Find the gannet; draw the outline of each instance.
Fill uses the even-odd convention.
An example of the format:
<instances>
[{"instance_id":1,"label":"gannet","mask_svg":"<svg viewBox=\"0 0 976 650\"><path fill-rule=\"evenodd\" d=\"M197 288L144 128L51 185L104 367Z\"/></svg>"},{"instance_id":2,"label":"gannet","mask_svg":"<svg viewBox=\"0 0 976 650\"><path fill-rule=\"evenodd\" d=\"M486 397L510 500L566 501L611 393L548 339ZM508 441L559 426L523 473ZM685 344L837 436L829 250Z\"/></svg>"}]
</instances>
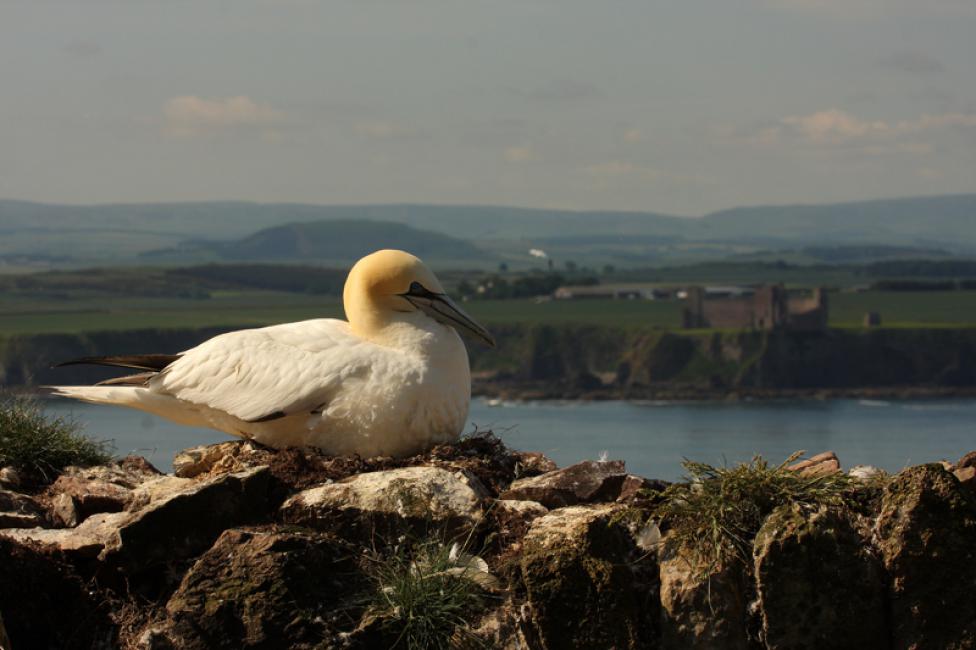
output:
<instances>
[{"instance_id":1,"label":"gannet","mask_svg":"<svg viewBox=\"0 0 976 650\"><path fill-rule=\"evenodd\" d=\"M181 354L89 357L60 365L84 363L126 367L142 372L89 386L51 386L52 393L93 403L122 405L155 414L184 425L209 427L272 447L313 446L333 455L388 456L403 457L458 438L466 422L470 399L470 372L467 352L458 332L464 332L493 347L493 337L448 297L433 272L417 257L399 250L380 250L361 259L350 269L342 295L347 320L317 319L220 334Z\"/></svg>"}]
</instances>

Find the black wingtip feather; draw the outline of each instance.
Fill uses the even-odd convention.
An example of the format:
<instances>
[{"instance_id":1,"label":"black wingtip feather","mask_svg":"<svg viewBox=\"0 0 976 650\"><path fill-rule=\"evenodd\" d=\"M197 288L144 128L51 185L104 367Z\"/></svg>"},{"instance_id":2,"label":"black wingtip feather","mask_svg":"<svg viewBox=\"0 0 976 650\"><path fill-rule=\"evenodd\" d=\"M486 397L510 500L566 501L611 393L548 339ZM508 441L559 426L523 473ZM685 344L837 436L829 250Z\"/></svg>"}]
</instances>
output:
<instances>
[{"instance_id":1,"label":"black wingtip feather","mask_svg":"<svg viewBox=\"0 0 976 650\"><path fill-rule=\"evenodd\" d=\"M162 354L147 354L142 355L92 356L71 360L54 365L53 367L61 367L86 364L128 368L147 371L160 371L178 359L180 355Z\"/></svg>"}]
</instances>

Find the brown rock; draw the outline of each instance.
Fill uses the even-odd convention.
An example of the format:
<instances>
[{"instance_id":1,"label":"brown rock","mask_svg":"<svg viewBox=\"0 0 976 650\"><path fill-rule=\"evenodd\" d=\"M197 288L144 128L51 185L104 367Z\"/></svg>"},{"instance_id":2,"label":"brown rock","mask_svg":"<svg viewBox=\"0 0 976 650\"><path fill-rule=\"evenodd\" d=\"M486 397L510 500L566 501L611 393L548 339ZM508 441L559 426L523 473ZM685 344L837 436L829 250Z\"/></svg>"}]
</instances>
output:
<instances>
[{"instance_id":1,"label":"brown rock","mask_svg":"<svg viewBox=\"0 0 976 650\"><path fill-rule=\"evenodd\" d=\"M540 452L523 452L518 451L513 452L517 459L517 472L518 476L523 477L538 475L558 469L557 464Z\"/></svg>"},{"instance_id":2,"label":"brown rock","mask_svg":"<svg viewBox=\"0 0 976 650\"><path fill-rule=\"evenodd\" d=\"M616 500L619 503L637 503L645 500L656 491L662 491L667 488L668 483L664 481L655 479L649 479L632 474L628 474L622 483L619 495Z\"/></svg>"},{"instance_id":3,"label":"brown rock","mask_svg":"<svg viewBox=\"0 0 976 650\"><path fill-rule=\"evenodd\" d=\"M53 546L70 555L82 557L97 557L100 561L118 563L139 571L190 556L209 546L223 530L230 526L250 522L267 513L269 506L267 499L269 476L266 466L199 482L167 476L148 481L135 490L127 510L111 513L100 513L90 516L74 528L59 529L23 528L0 531L0 535L22 542L30 541Z\"/></svg>"},{"instance_id":4,"label":"brown rock","mask_svg":"<svg viewBox=\"0 0 976 650\"><path fill-rule=\"evenodd\" d=\"M550 509L583 503L604 502L611 502L617 499L627 475L623 461L584 461L574 465L537 476L514 481L508 490L499 495L501 499L525 500L536 501Z\"/></svg>"},{"instance_id":5,"label":"brown rock","mask_svg":"<svg viewBox=\"0 0 976 650\"><path fill-rule=\"evenodd\" d=\"M810 513L797 506L782 506L769 515L756 537L754 547L754 571L762 627L761 634L766 648L770 650L883 649L888 647L882 570L879 561L870 552L866 541L860 537L849 519L841 512L825 509Z\"/></svg>"},{"instance_id":6,"label":"brown rock","mask_svg":"<svg viewBox=\"0 0 976 650\"><path fill-rule=\"evenodd\" d=\"M183 478L195 478L203 475L220 474L240 471L261 464L267 464L269 452L248 441L229 441L227 442L195 447L183 450L176 454L173 461L174 475Z\"/></svg>"},{"instance_id":7,"label":"brown rock","mask_svg":"<svg viewBox=\"0 0 976 650\"><path fill-rule=\"evenodd\" d=\"M661 647L670 650L747 650L752 647L748 640L747 623L748 582L744 568L738 563L732 561L712 567L694 550L674 544L665 537L660 557L660 598L661 616L660 623Z\"/></svg>"},{"instance_id":8,"label":"brown rock","mask_svg":"<svg viewBox=\"0 0 976 650\"><path fill-rule=\"evenodd\" d=\"M976 489L976 467L970 466L956 469L953 473L959 482L963 485L971 489Z\"/></svg>"},{"instance_id":9,"label":"brown rock","mask_svg":"<svg viewBox=\"0 0 976 650\"><path fill-rule=\"evenodd\" d=\"M12 491L0 489L0 529L8 528L31 527L43 525L45 520L42 508L32 497Z\"/></svg>"},{"instance_id":10,"label":"brown rock","mask_svg":"<svg viewBox=\"0 0 976 650\"><path fill-rule=\"evenodd\" d=\"M21 480L19 473L12 467L4 467L0 469L0 486L6 486L10 488L15 488L19 487Z\"/></svg>"},{"instance_id":11,"label":"brown rock","mask_svg":"<svg viewBox=\"0 0 976 650\"><path fill-rule=\"evenodd\" d=\"M483 520L482 504L489 493L475 477L463 471L454 472L438 467L406 467L390 470L359 474L340 481L305 490L289 498L281 507L281 515L284 522L327 531L342 530L345 535L368 540L376 532L401 534L406 527L422 532L431 528L443 528L458 532L470 531Z\"/></svg>"},{"instance_id":12,"label":"brown rock","mask_svg":"<svg viewBox=\"0 0 976 650\"><path fill-rule=\"evenodd\" d=\"M120 461L106 465L83 468L69 466L44 493L52 506L52 518L58 525L67 526L76 525L89 516L98 513L118 512L127 508L134 497L136 488L151 480L162 476L160 472L143 458L138 456L128 456ZM70 506L66 499L72 500Z\"/></svg>"},{"instance_id":13,"label":"brown rock","mask_svg":"<svg viewBox=\"0 0 976 650\"><path fill-rule=\"evenodd\" d=\"M273 528L238 528L225 531L208 551L201 556L187 573L166 606L167 620L153 627L151 634L167 639L173 647L190 650L216 648L287 648L338 647L340 631L356 626L348 612L353 598L363 592L366 582L355 563L348 545L325 533L303 530L284 530Z\"/></svg>"},{"instance_id":14,"label":"brown rock","mask_svg":"<svg viewBox=\"0 0 976 650\"><path fill-rule=\"evenodd\" d=\"M973 588L976 583L976 505L970 492L938 463L908 468L891 479L883 490L880 514L875 525L875 533L884 565L890 577L889 589L891 633L894 648L936 648L953 649L976 648L976 601L973 597Z\"/></svg>"},{"instance_id":15,"label":"brown rock","mask_svg":"<svg viewBox=\"0 0 976 650\"><path fill-rule=\"evenodd\" d=\"M499 537L499 545L503 547L522 539L529 529L533 521L549 512L549 510L537 502L531 501L509 500L497 500L489 513L495 524L495 529Z\"/></svg>"},{"instance_id":16,"label":"brown rock","mask_svg":"<svg viewBox=\"0 0 976 650\"><path fill-rule=\"evenodd\" d=\"M0 638L0 646L20 650L55 648L77 650L110 647L114 626L108 619L108 609L92 591L93 586L75 574L74 569L56 554L45 553L42 549L22 544L0 537L0 608L8 639Z\"/></svg>"},{"instance_id":17,"label":"brown rock","mask_svg":"<svg viewBox=\"0 0 976 650\"><path fill-rule=\"evenodd\" d=\"M971 451L960 458L955 465L955 469L960 469L970 467L976 467L976 451Z\"/></svg>"},{"instance_id":18,"label":"brown rock","mask_svg":"<svg viewBox=\"0 0 976 650\"><path fill-rule=\"evenodd\" d=\"M618 518L624 506L600 504L565 507L551 512L535 520L523 541L520 565L520 577L526 596L526 617L538 642L537 647L547 650L581 648L641 648L651 646L655 636L657 571L652 559L637 548L631 534Z\"/></svg>"},{"instance_id":19,"label":"brown rock","mask_svg":"<svg viewBox=\"0 0 976 650\"><path fill-rule=\"evenodd\" d=\"M840 464L836 454L832 451L827 451L800 462L790 465L788 469L799 472L804 476L818 476L828 474L836 473L840 471Z\"/></svg>"}]
</instances>

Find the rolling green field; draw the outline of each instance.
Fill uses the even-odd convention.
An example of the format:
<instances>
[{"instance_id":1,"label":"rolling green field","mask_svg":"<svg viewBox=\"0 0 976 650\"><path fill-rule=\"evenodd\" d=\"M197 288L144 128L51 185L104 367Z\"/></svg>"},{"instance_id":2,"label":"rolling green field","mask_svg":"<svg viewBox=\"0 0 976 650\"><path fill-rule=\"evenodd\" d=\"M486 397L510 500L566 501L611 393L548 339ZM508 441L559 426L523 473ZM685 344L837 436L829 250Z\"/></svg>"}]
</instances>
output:
<instances>
[{"instance_id":1,"label":"rolling green field","mask_svg":"<svg viewBox=\"0 0 976 650\"><path fill-rule=\"evenodd\" d=\"M186 328L226 326L256 326L321 317L342 317L342 308L335 298L303 294L254 290L214 292L208 299L152 298L94 298L36 299L0 295L0 335L70 333L119 330ZM673 328L680 327L682 303L677 301L609 300L547 301L523 300L468 301L463 307L473 316L487 325L509 323L581 324ZM880 311L884 327L976 327L976 291L922 292L868 292L859 293L830 293L831 326L860 327L866 311Z\"/></svg>"}]
</instances>

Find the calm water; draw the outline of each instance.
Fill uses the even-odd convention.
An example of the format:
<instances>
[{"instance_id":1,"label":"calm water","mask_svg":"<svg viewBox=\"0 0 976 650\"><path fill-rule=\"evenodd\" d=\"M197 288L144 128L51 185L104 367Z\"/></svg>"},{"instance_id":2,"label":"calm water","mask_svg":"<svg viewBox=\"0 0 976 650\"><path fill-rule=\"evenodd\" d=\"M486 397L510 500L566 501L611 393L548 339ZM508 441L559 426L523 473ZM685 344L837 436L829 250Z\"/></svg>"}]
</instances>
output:
<instances>
[{"instance_id":1,"label":"calm water","mask_svg":"<svg viewBox=\"0 0 976 650\"><path fill-rule=\"evenodd\" d=\"M829 449L836 451L845 469L857 464L871 464L893 472L907 465L946 459L953 461L966 452L976 449L976 400L906 401L830 400L717 403L532 402L491 405L479 399L472 404L470 426L493 429L510 447L544 452L562 466L606 452L610 458L626 459L629 470L640 475L673 480L681 475L680 461L685 458L720 464L747 460L757 453L777 462L801 448L813 454ZM216 431L183 427L156 417L126 409L90 405L64 400L48 401L48 412L75 417L91 436L113 440L117 454L137 453L146 457L159 468L168 471L175 452L186 447L231 439Z\"/></svg>"}]
</instances>

